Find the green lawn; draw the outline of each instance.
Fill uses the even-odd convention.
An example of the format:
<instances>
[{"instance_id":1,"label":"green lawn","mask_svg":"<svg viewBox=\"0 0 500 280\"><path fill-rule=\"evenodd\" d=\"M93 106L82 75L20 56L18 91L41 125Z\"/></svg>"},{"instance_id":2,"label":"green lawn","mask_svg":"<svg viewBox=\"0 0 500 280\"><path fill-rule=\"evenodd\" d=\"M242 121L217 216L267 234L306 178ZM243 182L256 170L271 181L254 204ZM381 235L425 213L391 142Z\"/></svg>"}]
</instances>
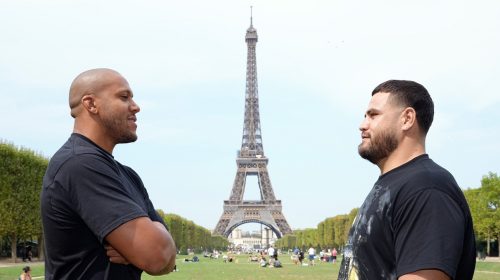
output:
<instances>
[{"instance_id":1,"label":"green lawn","mask_svg":"<svg viewBox=\"0 0 500 280\"><path fill-rule=\"evenodd\" d=\"M279 258L283 265L283 268L271 268L269 267L263 268L257 263L253 262L249 262L247 254L237 257L237 262L229 263L225 263L220 259L214 259L200 258L200 263L183 262L183 258L177 261L178 272L174 272L166 276L158 277L154 277L144 274L143 279L201 279L214 280L229 279L233 280L284 279L296 280L301 279L337 279L339 263L334 264L330 263L321 263L316 261L316 266L304 266L294 265L291 261L289 255L283 255Z\"/></svg>"},{"instance_id":2,"label":"green lawn","mask_svg":"<svg viewBox=\"0 0 500 280\"><path fill-rule=\"evenodd\" d=\"M142 280L179 279L193 279L222 280L226 279L230 280L289 279L293 280L298 279L336 279L337 277L339 264L325 263L319 263L315 266L297 266L291 263L288 255L283 255L279 257L283 264L283 268L262 268L256 263L252 263L248 261L248 256L238 256L237 262L229 263L225 263L220 259L216 260L214 259L200 258L200 262L196 263L188 262L183 262L185 256L178 256L177 264L178 272L172 272L170 275L155 277L143 274ZM487 262L479 261L476 266L476 270L474 280L491 280L500 279L500 262ZM17 265L0 268L0 280L15 280L19 275L22 267L26 265L24 262ZM31 265L34 277L43 276L43 265L39 263Z\"/></svg>"},{"instance_id":3,"label":"green lawn","mask_svg":"<svg viewBox=\"0 0 500 280\"><path fill-rule=\"evenodd\" d=\"M474 276L474 280L491 280L500 279L500 262L489 262L479 261L476 263L476 267Z\"/></svg>"}]
</instances>

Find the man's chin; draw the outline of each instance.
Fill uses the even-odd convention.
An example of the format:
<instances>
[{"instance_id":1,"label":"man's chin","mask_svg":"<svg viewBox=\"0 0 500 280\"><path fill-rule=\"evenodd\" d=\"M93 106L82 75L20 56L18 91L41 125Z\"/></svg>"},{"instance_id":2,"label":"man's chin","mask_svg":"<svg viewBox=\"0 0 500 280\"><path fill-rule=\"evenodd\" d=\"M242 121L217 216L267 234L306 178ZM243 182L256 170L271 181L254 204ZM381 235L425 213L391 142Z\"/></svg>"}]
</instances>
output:
<instances>
[{"instance_id":1,"label":"man's chin","mask_svg":"<svg viewBox=\"0 0 500 280\"><path fill-rule=\"evenodd\" d=\"M361 157L366 159L365 156L367 156L369 153L369 147L366 147L368 146L363 144L365 143L362 143L358 145L358 152Z\"/></svg>"},{"instance_id":2,"label":"man's chin","mask_svg":"<svg viewBox=\"0 0 500 280\"><path fill-rule=\"evenodd\" d=\"M359 147L358 150L359 155L364 159L367 160L372 163L376 165L378 163L379 159L376 159L370 151L366 149L361 149L361 147Z\"/></svg>"},{"instance_id":3,"label":"man's chin","mask_svg":"<svg viewBox=\"0 0 500 280\"><path fill-rule=\"evenodd\" d=\"M125 137L121 138L119 142L118 143L122 144L131 143L137 141L138 137L136 134L130 134Z\"/></svg>"}]
</instances>

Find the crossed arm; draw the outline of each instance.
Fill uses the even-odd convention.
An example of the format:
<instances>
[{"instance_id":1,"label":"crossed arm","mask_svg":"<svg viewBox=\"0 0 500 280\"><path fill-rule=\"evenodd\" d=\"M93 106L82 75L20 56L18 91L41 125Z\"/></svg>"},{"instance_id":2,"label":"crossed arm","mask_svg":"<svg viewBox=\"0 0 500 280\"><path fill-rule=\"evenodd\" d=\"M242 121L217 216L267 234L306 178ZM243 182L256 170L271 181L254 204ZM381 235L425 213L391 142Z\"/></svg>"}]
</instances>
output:
<instances>
[{"instance_id":1,"label":"crossed arm","mask_svg":"<svg viewBox=\"0 0 500 280\"><path fill-rule=\"evenodd\" d=\"M170 234L161 223L150 220L148 217L140 217L123 224L118 227L106 236L106 240L109 244L106 248L107 254L111 262L123 264L132 264L151 275L162 275L171 272L175 266L176 248L175 244Z\"/></svg>"}]
</instances>

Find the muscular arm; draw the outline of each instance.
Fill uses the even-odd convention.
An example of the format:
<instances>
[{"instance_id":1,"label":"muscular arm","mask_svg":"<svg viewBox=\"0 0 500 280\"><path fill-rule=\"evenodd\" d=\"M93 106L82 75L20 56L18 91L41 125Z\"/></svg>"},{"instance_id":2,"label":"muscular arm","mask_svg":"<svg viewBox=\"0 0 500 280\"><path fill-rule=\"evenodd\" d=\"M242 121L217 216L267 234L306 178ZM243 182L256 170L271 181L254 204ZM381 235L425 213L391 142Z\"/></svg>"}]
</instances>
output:
<instances>
[{"instance_id":1,"label":"muscular arm","mask_svg":"<svg viewBox=\"0 0 500 280\"><path fill-rule=\"evenodd\" d=\"M130 263L151 275L161 275L166 274L172 271L175 264L176 249L175 244L170 234L161 223L152 221L146 217L141 217L132 220L121 225L115 229L106 236L106 240L111 246L117 252L125 259L124 263ZM108 257L110 251L108 248Z\"/></svg>"},{"instance_id":2,"label":"muscular arm","mask_svg":"<svg viewBox=\"0 0 500 280\"><path fill-rule=\"evenodd\" d=\"M439 270L420 270L415 272L407 274L406 274L398 278L400 280L450 280L449 276L443 272Z\"/></svg>"}]
</instances>

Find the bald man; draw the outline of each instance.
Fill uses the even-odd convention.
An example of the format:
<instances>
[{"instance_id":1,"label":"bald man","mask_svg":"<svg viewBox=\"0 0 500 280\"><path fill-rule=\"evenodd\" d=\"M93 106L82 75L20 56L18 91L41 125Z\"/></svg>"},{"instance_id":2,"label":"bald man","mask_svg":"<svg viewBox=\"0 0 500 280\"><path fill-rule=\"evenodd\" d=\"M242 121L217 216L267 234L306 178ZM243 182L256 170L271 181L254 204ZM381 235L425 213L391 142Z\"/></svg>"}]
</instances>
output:
<instances>
[{"instance_id":1,"label":"bald man","mask_svg":"<svg viewBox=\"0 0 500 280\"><path fill-rule=\"evenodd\" d=\"M112 155L114 147L118 144L137 141L136 114L141 110L133 98L133 93L126 79L112 69L93 69L84 72L77 76L71 85L69 95L69 104L74 122L74 131L67 141L52 157L43 180L43 187L41 197L41 206L45 243L45 279L140 279L143 271L153 275L167 274L174 269L176 248L173 240L162 220L156 212L140 177L130 168L119 163Z\"/></svg>"}]
</instances>

